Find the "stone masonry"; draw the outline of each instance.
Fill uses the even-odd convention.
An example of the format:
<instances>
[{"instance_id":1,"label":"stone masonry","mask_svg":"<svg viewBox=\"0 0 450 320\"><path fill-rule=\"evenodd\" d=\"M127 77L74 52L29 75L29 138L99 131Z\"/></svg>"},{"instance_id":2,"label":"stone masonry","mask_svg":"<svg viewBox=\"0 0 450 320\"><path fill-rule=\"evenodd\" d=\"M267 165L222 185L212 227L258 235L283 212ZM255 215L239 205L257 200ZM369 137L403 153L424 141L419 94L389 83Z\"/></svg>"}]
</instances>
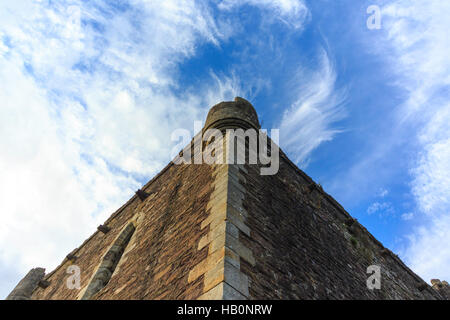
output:
<instances>
[{"instance_id":1,"label":"stone masonry","mask_svg":"<svg viewBox=\"0 0 450 320\"><path fill-rule=\"evenodd\" d=\"M262 164L177 164L173 161L105 221L92 236L69 254L56 269L45 275L42 268L32 269L10 294L7 299L449 299L448 283L436 279L429 285L407 267L397 256L378 241L315 182L292 163L280 149L279 171L273 175L260 175ZM249 102L237 97L235 101L219 103L210 110L203 131L213 127L218 130L260 128L256 111ZM381 289L369 289L367 267L377 265L381 272ZM80 285L78 289L67 286L71 265L80 269ZM192 142L193 158L200 152ZM233 143L225 139L224 144Z\"/></svg>"},{"instance_id":2,"label":"stone masonry","mask_svg":"<svg viewBox=\"0 0 450 320\"><path fill-rule=\"evenodd\" d=\"M35 268L30 270L27 275L23 278L10 294L6 298L6 300L29 300L33 292L45 275L45 269L41 268Z\"/></svg>"}]
</instances>

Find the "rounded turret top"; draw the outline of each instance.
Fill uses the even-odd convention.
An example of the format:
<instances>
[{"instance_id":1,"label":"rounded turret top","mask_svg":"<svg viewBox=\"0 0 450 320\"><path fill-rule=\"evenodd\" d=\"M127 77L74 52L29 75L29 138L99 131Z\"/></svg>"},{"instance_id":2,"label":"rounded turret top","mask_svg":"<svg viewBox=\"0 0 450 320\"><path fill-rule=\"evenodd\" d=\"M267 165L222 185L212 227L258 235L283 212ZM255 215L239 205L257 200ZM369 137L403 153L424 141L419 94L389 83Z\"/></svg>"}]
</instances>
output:
<instances>
[{"instance_id":1,"label":"rounded turret top","mask_svg":"<svg viewBox=\"0 0 450 320\"><path fill-rule=\"evenodd\" d=\"M249 129L249 128L260 129L260 126L257 114L251 103L244 99L237 96L233 101L229 101L221 102L212 107L208 113L204 129L215 128L221 130L229 128L236 129L236 128Z\"/></svg>"}]
</instances>

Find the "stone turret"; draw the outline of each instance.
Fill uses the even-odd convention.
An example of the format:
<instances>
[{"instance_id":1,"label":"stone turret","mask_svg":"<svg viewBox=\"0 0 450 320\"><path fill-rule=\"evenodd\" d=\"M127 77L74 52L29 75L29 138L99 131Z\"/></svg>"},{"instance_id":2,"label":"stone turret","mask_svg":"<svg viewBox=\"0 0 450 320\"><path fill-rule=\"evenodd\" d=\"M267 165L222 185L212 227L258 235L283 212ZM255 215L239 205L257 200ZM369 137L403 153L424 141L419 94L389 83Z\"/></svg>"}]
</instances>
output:
<instances>
[{"instance_id":1,"label":"stone turret","mask_svg":"<svg viewBox=\"0 0 450 320\"><path fill-rule=\"evenodd\" d=\"M17 285L13 290L6 298L6 300L27 300L31 299L32 292L38 287L40 281L44 278L45 274L45 268L32 268L28 273Z\"/></svg>"},{"instance_id":2,"label":"stone turret","mask_svg":"<svg viewBox=\"0 0 450 320\"><path fill-rule=\"evenodd\" d=\"M240 128L246 129L253 128L257 130L260 129L260 126L257 114L251 103L244 99L237 96L233 101L229 101L221 102L212 107L208 113L204 129L215 128L221 130L229 128L235 129Z\"/></svg>"}]
</instances>

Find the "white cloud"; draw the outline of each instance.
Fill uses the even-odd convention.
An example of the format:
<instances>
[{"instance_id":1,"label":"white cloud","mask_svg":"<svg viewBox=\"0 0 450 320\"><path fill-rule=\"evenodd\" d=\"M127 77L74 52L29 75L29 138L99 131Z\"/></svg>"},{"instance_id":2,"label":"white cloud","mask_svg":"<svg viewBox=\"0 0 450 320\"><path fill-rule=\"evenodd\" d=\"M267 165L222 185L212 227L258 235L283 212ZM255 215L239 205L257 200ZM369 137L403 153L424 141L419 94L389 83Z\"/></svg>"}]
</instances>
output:
<instances>
[{"instance_id":1,"label":"white cloud","mask_svg":"<svg viewBox=\"0 0 450 320\"><path fill-rule=\"evenodd\" d=\"M449 216L442 216L439 221L433 220L431 224L418 228L409 236L410 244L404 253L403 253L407 258L411 268L428 281L434 278L449 279L448 274L450 256L450 252L448 249L448 245L450 242L450 235L449 231L450 221Z\"/></svg>"},{"instance_id":2,"label":"white cloud","mask_svg":"<svg viewBox=\"0 0 450 320\"><path fill-rule=\"evenodd\" d=\"M412 166L413 181L411 186L421 212L425 213L422 217L423 224L410 235L411 245L405 252L405 257L414 270L426 279L435 278L450 278L450 240L448 230L450 230L450 131L449 127L450 119L450 60L448 55L450 44L448 33L450 29L450 2L435 0L425 1L401 1L389 2L382 10L383 27L386 32L384 40L379 47L380 52L389 52L392 65L397 75L397 85L408 92L408 98L399 110L399 119L417 130L417 146L421 150Z\"/></svg>"},{"instance_id":3,"label":"white cloud","mask_svg":"<svg viewBox=\"0 0 450 320\"><path fill-rule=\"evenodd\" d=\"M297 99L284 113L280 125L280 142L283 148L284 148L294 155L294 160L303 167L307 166L311 152L324 142L330 141L340 130L331 126L336 122L344 118L346 113L343 104L345 97L344 91L336 90L335 86L336 78L336 73L331 60L325 50L321 49L320 60L318 71L300 70L299 75L300 80L297 81L296 93Z\"/></svg>"},{"instance_id":4,"label":"white cloud","mask_svg":"<svg viewBox=\"0 0 450 320\"><path fill-rule=\"evenodd\" d=\"M426 125L421 131L419 135L419 143L424 147L412 172L414 176L413 187L413 191L418 201L422 211L432 216L438 216L449 214L448 209L450 209L450 111L450 102L437 107L434 114Z\"/></svg>"},{"instance_id":5,"label":"white cloud","mask_svg":"<svg viewBox=\"0 0 450 320\"><path fill-rule=\"evenodd\" d=\"M395 211L391 203L389 202L374 202L368 207L367 212L370 215L375 213L379 213L380 216L386 215L393 214Z\"/></svg>"},{"instance_id":6,"label":"white cloud","mask_svg":"<svg viewBox=\"0 0 450 320\"><path fill-rule=\"evenodd\" d=\"M386 197L389 193L390 192L386 189L382 188L379 191L379 192L378 196L382 198Z\"/></svg>"},{"instance_id":7,"label":"white cloud","mask_svg":"<svg viewBox=\"0 0 450 320\"><path fill-rule=\"evenodd\" d=\"M224 0L219 3L219 7L223 10L229 10L237 6L242 6L246 4L260 7L260 8L269 10L269 14L266 18L270 20L278 19L289 25L298 29L303 27L310 16L310 13L303 0Z\"/></svg>"},{"instance_id":8,"label":"white cloud","mask_svg":"<svg viewBox=\"0 0 450 320\"><path fill-rule=\"evenodd\" d=\"M401 219L407 221L413 219L414 215L412 212L407 212L409 213L404 213L401 215Z\"/></svg>"}]
</instances>

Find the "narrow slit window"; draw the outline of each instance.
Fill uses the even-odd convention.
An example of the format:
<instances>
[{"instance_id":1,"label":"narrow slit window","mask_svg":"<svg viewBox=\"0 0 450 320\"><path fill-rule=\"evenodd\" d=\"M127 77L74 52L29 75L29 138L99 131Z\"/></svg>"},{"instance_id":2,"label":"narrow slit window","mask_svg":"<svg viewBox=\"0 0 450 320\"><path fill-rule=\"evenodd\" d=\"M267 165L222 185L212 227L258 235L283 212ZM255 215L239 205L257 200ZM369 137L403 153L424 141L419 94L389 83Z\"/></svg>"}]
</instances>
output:
<instances>
[{"instance_id":1,"label":"narrow slit window","mask_svg":"<svg viewBox=\"0 0 450 320\"><path fill-rule=\"evenodd\" d=\"M124 251L130 240L135 230L135 226L133 223L129 223L121 233L112 246L108 251L104 257L99 267L91 281L88 286L84 294L81 299L83 300L87 300L91 298L103 288L107 285L116 267L122 256Z\"/></svg>"}]
</instances>

